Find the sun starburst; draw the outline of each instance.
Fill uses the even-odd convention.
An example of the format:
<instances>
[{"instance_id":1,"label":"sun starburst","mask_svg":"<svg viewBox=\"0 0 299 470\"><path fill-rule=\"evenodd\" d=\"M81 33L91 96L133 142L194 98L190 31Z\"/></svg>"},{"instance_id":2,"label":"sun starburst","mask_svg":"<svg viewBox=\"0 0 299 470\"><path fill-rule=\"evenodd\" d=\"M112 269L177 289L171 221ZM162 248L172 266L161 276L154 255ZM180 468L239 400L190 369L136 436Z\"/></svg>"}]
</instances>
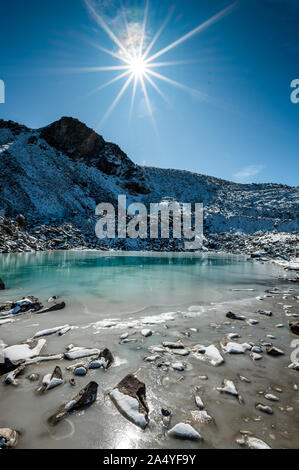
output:
<instances>
[{"instance_id":1,"label":"sun starburst","mask_svg":"<svg viewBox=\"0 0 299 470\"><path fill-rule=\"evenodd\" d=\"M222 18L232 10L239 1L236 1L209 19L167 46L152 55L150 53L167 25L171 17L172 11L170 11L168 15L148 45L146 45L147 37L146 31L147 25L149 4L147 0L146 2L142 24L136 23L130 25L127 19L125 10L122 7L122 14L125 25L126 33L126 42L118 38L108 25L102 16L98 14L94 7L91 5L90 0L84 0L89 11L100 27L105 31L119 50L109 50L97 45L97 48L118 60L119 64L114 66L100 67L91 67L84 69L76 69L77 72L91 71L89 72L118 70L122 72L112 79L100 86L90 92L93 93L106 87L124 78L126 81L102 118L100 125L107 119L131 83L132 85L132 93L130 111L130 116L132 115L135 99L137 87L139 84L143 93L148 112L152 119L155 129L156 127L153 112L146 85L150 84L153 89L162 97L166 100L166 98L154 80L154 78L165 82L176 87L200 96L204 98L204 94L155 71L153 69L169 66L177 66L181 64L187 64L191 61L175 61L157 62L156 60L185 41L198 34Z\"/></svg>"}]
</instances>

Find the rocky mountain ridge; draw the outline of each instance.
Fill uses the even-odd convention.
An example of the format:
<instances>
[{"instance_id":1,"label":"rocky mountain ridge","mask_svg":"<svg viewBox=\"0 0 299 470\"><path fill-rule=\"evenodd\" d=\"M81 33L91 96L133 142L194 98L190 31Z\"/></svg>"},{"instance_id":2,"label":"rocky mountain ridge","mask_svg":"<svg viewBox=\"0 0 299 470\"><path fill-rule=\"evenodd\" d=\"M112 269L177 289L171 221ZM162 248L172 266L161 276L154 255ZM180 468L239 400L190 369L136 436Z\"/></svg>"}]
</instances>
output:
<instances>
[{"instance_id":1,"label":"rocky mountain ridge","mask_svg":"<svg viewBox=\"0 0 299 470\"><path fill-rule=\"evenodd\" d=\"M275 239L278 244L279 233L284 234L284 240L291 239L290 250L294 250L297 242L299 206L299 188L277 184L239 184L185 171L137 166L116 144L106 142L103 137L76 119L64 117L42 129L31 129L11 121L0 120L0 251L23 251L77 247L81 246L135 250L181 250L184 243L180 240L147 240L116 239L99 242L95 235L95 207L101 202L117 203L118 195L126 195L128 204L142 201L148 208L150 203L173 200L191 203L202 202L204 206L204 229L206 249L226 249L230 251L246 250L258 231L262 237L269 232L269 243ZM19 214L24 214L24 221L15 222Z\"/></svg>"}]
</instances>

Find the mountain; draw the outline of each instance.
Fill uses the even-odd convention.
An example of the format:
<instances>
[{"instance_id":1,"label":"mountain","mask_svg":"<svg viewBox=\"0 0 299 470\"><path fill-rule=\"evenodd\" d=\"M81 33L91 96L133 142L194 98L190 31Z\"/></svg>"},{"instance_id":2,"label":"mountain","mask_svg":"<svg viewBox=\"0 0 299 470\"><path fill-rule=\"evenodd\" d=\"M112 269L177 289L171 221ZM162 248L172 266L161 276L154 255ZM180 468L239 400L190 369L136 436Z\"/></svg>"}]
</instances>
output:
<instances>
[{"instance_id":1,"label":"mountain","mask_svg":"<svg viewBox=\"0 0 299 470\"><path fill-rule=\"evenodd\" d=\"M0 251L28 251L32 249L67 248L73 246L99 246L95 233L95 208L101 201L116 204L118 195L126 195L128 203L143 202L148 208L150 203L173 200L194 204L201 201L204 205L204 221L205 247L209 249L226 249L230 251L252 251L257 238L263 240L263 245L270 243L275 252L275 243L287 246L292 251L296 243L298 228L299 188L277 184L239 184L185 171L137 166L115 143L106 142L104 138L81 122L70 117L65 117L41 129L32 129L11 121L0 120ZM181 240L119 240L102 241L101 246L129 249L182 249Z\"/></svg>"}]
</instances>

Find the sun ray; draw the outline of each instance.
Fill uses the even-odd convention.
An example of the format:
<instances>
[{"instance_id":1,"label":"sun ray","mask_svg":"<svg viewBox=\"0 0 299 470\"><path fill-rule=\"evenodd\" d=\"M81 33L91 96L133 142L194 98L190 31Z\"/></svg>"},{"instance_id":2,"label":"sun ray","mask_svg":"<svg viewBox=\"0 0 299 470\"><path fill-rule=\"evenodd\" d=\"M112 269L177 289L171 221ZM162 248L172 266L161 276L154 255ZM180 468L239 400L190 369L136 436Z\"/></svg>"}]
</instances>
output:
<instances>
[{"instance_id":1,"label":"sun ray","mask_svg":"<svg viewBox=\"0 0 299 470\"><path fill-rule=\"evenodd\" d=\"M149 4L148 0L146 0L146 3L144 16L142 28L142 33L140 42L139 53L139 57L142 57L142 55L144 44L145 37L146 31L146 27L148 14L148 10Z\"/></svg>"},{"instance_id":2,"label":"sun ray","mask_svg":"<svg viewBox=\"0 0 299 470\"><path fill-rule=\"evenodd\" d=\"M177 46L193 36L198 34L211 25L218 21L231 11L237 4L238 0L233 3L215 15L180 38L150 57L144 61L147 63L150 62L164 54Z\"/></svg>"},{"instance_id":3,"label":"sun ray","mask_svg":"<svg viewBox=\"0 0 299 470\"><path fill-rule=\"evenodd\" d=\"M173 5L170 9L168 14L162 25L159 29L149 45L145 52L143 56L144 61L159 38L165 28L169 22L174 10L174 9Z\"/></svg>"},{"instance_id":4,"label":"sun ray","mask_svg":"<svg viewBox=\"0 0 299 470\"><path fill-rule=\"evenodd\" d=\"M203 99L208 99L208 95L205 94L196 89L191 88L185 85L171 79L165 76L151 70L147 70L147 74L148 73L174 86L182 89L193 95L200 97Z\"/></svg>"},{"instance_id":5,"label":"sun ray","mask_svg":"<svg viewBox=\"0 0 299 470\"><path fill-rule=\"evenodd\" d=\"M101 28L105 30L108 35L114 42L123 52L126 55L130 58L129 54L127 50L120 40L118 39L109 27L104 20L95 10L90 4L88 0L84 0L85 3L89 11L95 19Z\"/></svg>"},{"instance_id":6,"label":"sun ray","mask_svg":"<svg viewBox=\"0 0 299 470\"><path fill-rule=\"evenodd\" d=\"M59 73L65 74L72 73L70 74L77 73L86 73L104 71L130 70L130 65L119 65L117 66L112 66L92 67L79 67L60 69L55 69L55 71Z\"/></svg>"},{"instance_id":7,"label":"sun ray","mask_svg":"<svg viewBox=\"0 0 299 470\"><path fill-rule=\"evenodd\" d=\"M124 93L132 80L134 78L132 74L130 76L123 86L111 105L110 106L103 117L100 122L100 127L104 122L109 116Z\"/></svg>"},{"instance_id":8,"label":"sun ray","mask_svg":"<svg viewBox=\"0 0 299 470\"><path fill-rule=\"evenodd\" d=\"M169 101L166 97L165 95L159 88L156 84L146 72L145 71L144 76L146 79L158 93L164 100L165 102L169 103Z\"/></svg>"},{"instance_id":9,"label":"sun ray","mask_svg":"<svg viewBox=\"0 0 299 470\"><path fill-rule=\"evenodd\" d=\"M135 100L137 85L137 79L138 79L136 75L135 74L134 81L132 92L131 102L129 116L129 122L131 121L132 117L133 109Z\"/></svg>"},{"instance_id":10,"label":"sun ray","mask_svg":"<svg viewBox=\"0 0 299 470\"><path fill-rule=\"evenodd\" d=\"M169 66L180 65L184 65L189 64L196 63L199 61L195 59L190 60L172 61L158 62L150 63L145 65L146 69L151 68L155 68Z\"/></svg>"},{"instance_id":11,"label":"sun ray","mask_svg":"<svg viewBox=\"0 0 299 470\"><path fill-rule=\"evenodd\" d=\"M118 75L109 81L98 87L90 91L86 96L87 97L103 89L120 80L131 73L131 71L129 70L125 72L119 75Z\"/></svg>"},{"instance_id":12,"label":"sun ray","mask_svg":"<svg viewBox=\"0 0 299 470\"><path fill-rule=\"evenodd\" d=\"M155 120L153 114L152 108L150 102L147 91L143 76L140 79L141 85L144 95L146 104L152 121L154 129L157 135L158 135L158 131Z\"/></svg>"}]
</instances>

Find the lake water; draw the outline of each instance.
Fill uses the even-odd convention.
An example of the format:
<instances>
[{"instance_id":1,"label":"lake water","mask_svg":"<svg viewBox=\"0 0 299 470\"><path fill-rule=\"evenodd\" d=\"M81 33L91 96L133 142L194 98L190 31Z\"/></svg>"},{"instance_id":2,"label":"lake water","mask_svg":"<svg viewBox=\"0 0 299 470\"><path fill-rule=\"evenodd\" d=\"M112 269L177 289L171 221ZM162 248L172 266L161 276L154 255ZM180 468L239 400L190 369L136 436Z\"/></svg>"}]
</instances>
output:
<instances>
[{"instance_id":1,"label":"lake water","mask_svg":"<svg viewBox=\"0 0 299 470\"><path fill-rule=\"evenodd\" d=\"M90 371L86 377L76 378L76 387L71 387L68 381L74 375L65 369L69 362L59 361L65 378L65 384L41 396L35 394L36 385L25 378L28 373L37 372L43 375L52 371L56 363L44 363L29 367L17 388L0 384L0 427L7 426L22 430L19 448L128 448L156 448L237 447L234 441L240 430L249 430L273 447L298 447L298 393L294 389L299 373L286 368L290 360L292 338L287 325L289 319L282 304L289 304L291 314L299 307L291 292L284 300L266 296L262 302L256 298L275 286L287 291L292 286L283 279L284 271L276 266L254 262L242 256L130 253L104 253L87 251L0 255L0 277L6 282L7 290L0 292L0 301L16 300L24 296L33 295L39 298L46 307L49 296L58 295L68 306L63 310L42 315L28 314L17 317L15 323L0 326L0 337L8 345L16 344L30 338L39 330L68 323L77 327L62 337L48 336L45 354L64 352L67 345L94 347L109 347L116 358L115 365L105 372L101 370ZM220 350L219 341L229 333L237 331L241 336L240 342L264 342L268 333L277 338L272 341L286 352L285 356L274 358L265 355L261 361L253 362L247 354L225 356L225 364L216 368L197 360L192 356L174 359L187 363L185 372L166 371L144 361L150 346L181 339L186 346L216 344ZM144 432L123 418L111 402L107 393L128 373L137 371L137 376L147 384L147 396L150 409L150 424ZM71 416L54 428L48 428L47 418L58 406L72 397L92 379L99 383L99 400L90 408ZM203 444L174 440L163 433L160 421L161 406L171 409L173 424L181 421L188 422L198 429L204 438ZM204 425L193 422L191 412L196 409L192 390L200 385L200 394L216 424ZM234 381L245 401L241 406L234 397L220 393L214 389L220 386L224 377ZM228 325L224 314L230 310L259 320L259 324L254 327L244 322L233 321ZM277 386L283 389L278 403L267 402L260 392L279 393L272 390ZM263 415L254 408L257 401L265 402L275 410L273 415ZM138 340L134 343L121 344L118 336L127 331ZM155 333L149 338L143 338L139 332L146 325ZM269 318L255 313L260 308L273 311L273 317ZM250 385L240 381L239 374L250 377ZM275 328L277 323L283 323L285 328ZM209 380L198 379L202 375L207 375ZM197 328L197 333L188 329Z\"/></svg>"}]
</instances>

